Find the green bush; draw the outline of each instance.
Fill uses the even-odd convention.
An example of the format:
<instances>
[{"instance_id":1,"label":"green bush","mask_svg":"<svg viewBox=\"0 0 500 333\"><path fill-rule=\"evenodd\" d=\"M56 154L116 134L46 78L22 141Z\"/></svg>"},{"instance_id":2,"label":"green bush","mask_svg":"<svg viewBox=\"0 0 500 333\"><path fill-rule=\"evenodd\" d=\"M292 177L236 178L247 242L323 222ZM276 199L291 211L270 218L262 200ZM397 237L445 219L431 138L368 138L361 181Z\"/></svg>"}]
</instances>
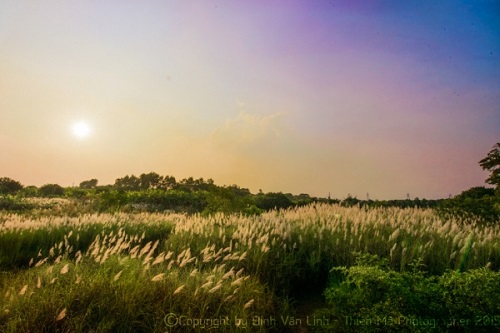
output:
<instances>
[{"instance_id":1,"label":"green bush","mask_svg":"<svg viewBox=\"0 0 500 333\"><path fill-rule=\"evenodd\" d=\"M284 194L280 192L278 193L274 193L270 192L265 194L260 194L255 197L255 204L258 208L263 210L280 209L285 209L290 207L295 204Z\"/></svg>"},{"instance_id":2,"label":"green bush","mask_svg":"<svg viewBox=\"0 0 500 333\"><path fill-rule=\"evenodd\" d=\"M497 223L500 221L500 197L499 193L495 193L495 190L491 188L479 187L474 187L466 191L465 191L451 199L443 200L437 208L438 213L443 217L448 218L454 218L462 221L468 223L472 221L488 224Z\"/></svg>"},{"instance_id":3,"label":"green bush","mask_svg":"<svg viewBox=\"0 0 500 333\"><path fill-rule=\"evenodd\" d=\"M349 268L339 267L333 269L331 274L338 279L324 293L329 308L316 311L316 317L329 317L330 326L318 328L341 332L417 332L440 331L489 332L500 329L500 272L495 272L485 269L476 269L465 272L449 271L441 276L426 276L414 263L412 271L398 272L388 269L387 261L370 255L361 255L358 259L357 264Z\"/></svg>"},{"instance_id":4,"label":"green bush","mask_svg":"<svg viewBox=\"0 0 500 333\"><path fill-rule=\"evenodd\" d=\"M4 196L0 196L0 210L13 211L18 212L27 211L33 208L33 205L29 203L25 202L14 196L8 195Z\"/></svg>"},{"instance_id":5,"label":"green bush","mask_svg":"<svg viewBox=\"0 0 500 333\"><path fill-rule=\"evenodd\" d=\"M40 187L39 190L40 195L44 197L60 197L64 195L64 188L61 186L57 184L47 184Z\"/></svg>"}]
</instances>

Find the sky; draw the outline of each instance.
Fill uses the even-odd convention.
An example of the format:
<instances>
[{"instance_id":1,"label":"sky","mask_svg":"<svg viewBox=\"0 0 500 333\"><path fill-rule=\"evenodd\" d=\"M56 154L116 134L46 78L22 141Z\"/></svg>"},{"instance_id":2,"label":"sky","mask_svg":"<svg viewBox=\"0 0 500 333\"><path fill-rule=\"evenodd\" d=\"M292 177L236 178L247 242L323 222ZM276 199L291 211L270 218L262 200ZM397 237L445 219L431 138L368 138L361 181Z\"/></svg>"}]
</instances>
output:
<instances>
[{"instance_id":1,"label":"sky","mask_svg":"<svg viewBox=\"0 0 500 333\"><path fill-rule=\"evenodd\" d=\"M488 174L477 164L500 139L500 3L496 1L374 1L245 0L121 1L5 0L0 2L0 177L9 177L27 185L59 184L68 187L96 177L102 186L124 176L152 172L179 178L212 178L219 186L236 184L255 192L307 193L314 196L344 198L348 195L374 199L423 198L432 199L453 196L473 186L484 186ZM88 133L75 133L75 128L86 128Z\"/></svg>"}]
</instances>

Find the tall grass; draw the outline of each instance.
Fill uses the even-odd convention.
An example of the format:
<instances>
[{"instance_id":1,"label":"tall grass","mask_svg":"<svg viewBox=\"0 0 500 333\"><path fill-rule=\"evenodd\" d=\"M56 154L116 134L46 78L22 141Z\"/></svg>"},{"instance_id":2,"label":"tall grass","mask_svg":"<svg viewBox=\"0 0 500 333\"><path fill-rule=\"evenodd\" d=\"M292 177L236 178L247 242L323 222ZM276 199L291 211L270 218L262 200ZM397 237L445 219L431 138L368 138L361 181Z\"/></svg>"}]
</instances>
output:
<instances>
[{"instance_id":1,"label":"tall grass","mask_svg":"<svg viewBox=\"0 0 500 333\"><path fill-rule=\"evenodd\" d=\"M83 332L94 330L101 332L163 332L170 329L186 332L206 331L207 328L230 332L239 330L236 319L241 326L256 316L287 315L294 314L286 302L304 290L318 292L325 288L332 267L353 265L355 252L369 253L387 259L390 268L404 272L415 260L419 259L428 275L439 275L450 269L463 271L487 266L493 270L500 269L499 227L462 226L455 221L442 221L432 210L387 208L368 209L333 205L311 205L283 211L273 211L257 216L215 214L211 216L168 214L89 214L76 217L0 215L0 332L51 332L60 331ZM213 319L200 324L181 325L179 318ZM274 326L256 325L250 331L280 330L280 320Z\"/></svg>"}]
</instances>

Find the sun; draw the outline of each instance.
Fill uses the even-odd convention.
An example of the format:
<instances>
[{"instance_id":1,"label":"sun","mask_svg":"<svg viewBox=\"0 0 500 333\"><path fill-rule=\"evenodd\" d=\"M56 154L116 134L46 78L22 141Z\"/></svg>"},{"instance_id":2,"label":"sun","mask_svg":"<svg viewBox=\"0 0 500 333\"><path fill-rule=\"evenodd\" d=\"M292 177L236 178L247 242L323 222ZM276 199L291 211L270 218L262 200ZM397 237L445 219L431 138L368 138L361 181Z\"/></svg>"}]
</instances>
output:
<instances>
[{"instance_id":1,"label":"sun","mask_svg":"<svg viewBox=\"0 0 500 333\"><path fill-rule=\"evenodd\" d=\"M89 126L86 122L80 121L81 122L74 123L72 127L72 132L74 136L80 139L82 139L86 138L91 134L91 130Z\"/></svg>"}]
</instances>

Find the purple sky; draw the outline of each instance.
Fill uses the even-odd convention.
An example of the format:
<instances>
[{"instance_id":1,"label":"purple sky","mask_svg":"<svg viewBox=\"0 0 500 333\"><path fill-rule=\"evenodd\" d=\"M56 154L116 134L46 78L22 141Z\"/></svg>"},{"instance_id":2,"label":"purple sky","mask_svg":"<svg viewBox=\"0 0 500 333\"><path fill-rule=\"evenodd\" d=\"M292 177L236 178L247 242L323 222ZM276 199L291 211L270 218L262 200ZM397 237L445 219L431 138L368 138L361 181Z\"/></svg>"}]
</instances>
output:
<instances>
[{"instance_id":1,"label":"purple sky","mask_svg":"<svg viewBox=\"0 0 500 333\"><path fill-rule=\"evenodd\" d=\"M67 186L95 177L102 184L113 183L117 177L153 171L177 177L213 178L217 184L237 184L253 191L280 191L342 198L349 194L365 198L367 191L373 199L405 198L408 192L412 197L441 198L483 184L488 175L477 164L500 138L500 6L498 1L119 1L12 1L0 2L0 176L12 177L25 185L55 183ZM86 122L90 129L89 137L79 139L72 131L75 122Z\"/></svg>"}]
</instances>

